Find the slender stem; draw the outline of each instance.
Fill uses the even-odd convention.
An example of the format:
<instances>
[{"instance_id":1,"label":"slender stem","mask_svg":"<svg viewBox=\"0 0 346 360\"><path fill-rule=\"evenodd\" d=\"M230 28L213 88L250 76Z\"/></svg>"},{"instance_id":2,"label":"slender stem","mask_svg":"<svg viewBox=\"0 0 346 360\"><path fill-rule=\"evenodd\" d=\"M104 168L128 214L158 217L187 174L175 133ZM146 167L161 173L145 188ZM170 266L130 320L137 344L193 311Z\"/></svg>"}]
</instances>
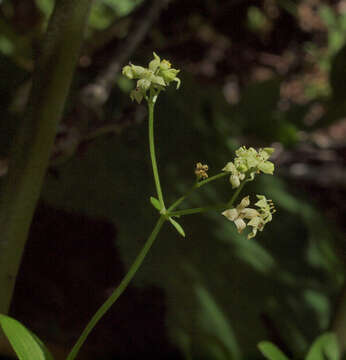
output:
<instances>
[{"instance_id":1,"label":"slender stem","mask_svg":"<svg viewBox=\"0 0 346 360\"><path fill-rule=\"evenodd\" d=\"M59 121L60 121L77 61L92 0L61 0L55 2L55 7L49 22L46 34L42 43L40 54L37 60L33 77L33 83L27 108L13 143L10 157L8 174L4 181L0 198L0 287L1 291L0 302L0 313L6 314L9 308L18 271L33 215L40 193Z\"/></svg>"},{"instance_id":2,"label":"slender stem","mask_svg":"<svg viewBox=\"0 0 346 360\"><path fill-rule=\"evenodd\" d=\"M73 360L77 355L81 347L84 343L92 330L98 322L116 301L121 295L125 290L136 273L146 256L154 242L162 226L166 220L165 216L160 216L153 230L142 249L127 273L118 286L111 295L97 311L91 319L85 328L74 346L68 355L66 360Z\"/></svg>"},{"instance_id":3,"label":"slender stem","mask_svg":"<svg viewBox=\"0 0 346 360\"><path fill-rule=\"evenodd\" d=\"M228 203L227 205L229 209L232 206L237 198L245 184L245 183L249 181L249 179L247 179L243 181L234 193L231 199Z\"/></svg>"},{"instance_id":4,"label":"slender stem","mask_svg":"<svg viewBox=\"0 0 346 360\"><path fill-rule=\"evenodd\" d=\"M226 203L220 203L222 204L218 204L209 206L195 208L191 208L177 211L173 212L168 212L167 216L178 216L189 215L199 213L201 213L214 210L223 210L228 208L228 204Z\"/></svg>"},{"instance_id":5,"label":"slender stem","mask_svg":"<svg viewBox=\"0 0 346 360\"><path fill-rule=\"evenodd\" d=\"M222 210L226 209L231 208L238 197L240 193L246 182L250 181L249 179L245 179L241 184L234 193L231 199L228 203L219 204L208 206L181 210L179 211L171 212L174 208L175 207L185 199L189 193L189 192L184 196L177 200L168 210L168 215L171 216L180 216L201 213L213 210ZM191 192L196 188L193 188L189 191ZM222 176L216 176L213 178L217 178ZM220 174L218 175L222 175L224 174Z\"/></svg>"},{"instance_id":6,"label":"slender stem","mask_svg":"<svg viewBox=\"0 0 346 360\"><path fill-rule=\"evenodd\" d=\"M188 192L177 200L168 208L168 212L171 212L169 211L173 210L182 202L193 192L197 189L197 182Z\"/></svg>"},{"instance_id":7,"label":"slender stem","mask_svg":"<svg viewBox=\"0 0 346 360\"><path fill-rule=\"evenodd\" d=\"M158 199L161 205L161 208L164 209L165 207L161 188L156 159L155 151L154 136L154 108L157 95L157 93L154 97L154 98L151 96L148 101L149 119L149 140L150 154L152 165L155 184L157 193Z\"/></svg>"},{"instance_id":8,"label":"slender stem","mask_svg":"<svg viewBox=\"0 0 346 360\"><path fill-rule=\"evenodd\" d=\"M168 211L174 210L176 207L188 197L196 190L208 183L215 180L223 177L230 174L224 172L222 173L220 173L207 179L196 183L194 185L186 194L181 197L171 205L168 209Z\"/></svg>"},{"instance_id":9,"label":"slender stem","mask_svg":"<svg viewBox=\"0 0 346 360\"><path fill-rule=\"evenodd\" d=\"M223 173L220 173L204 180L197 183L197 186L198 188L201 187L210 182L223 177L229 175L229 173L225 172L221 172Z\"/></svg>"}]
</instances>

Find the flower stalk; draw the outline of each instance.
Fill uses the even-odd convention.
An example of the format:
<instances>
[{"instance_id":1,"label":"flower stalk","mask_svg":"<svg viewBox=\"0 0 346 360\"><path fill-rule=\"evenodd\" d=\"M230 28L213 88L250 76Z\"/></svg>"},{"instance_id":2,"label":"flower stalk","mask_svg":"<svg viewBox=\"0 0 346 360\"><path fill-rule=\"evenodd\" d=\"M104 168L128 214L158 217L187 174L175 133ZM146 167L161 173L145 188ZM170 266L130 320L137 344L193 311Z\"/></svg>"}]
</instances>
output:
<instances>
[{"instance_id":1,"label":"flower stalk","mask_svg":"<svg viewBox=\"0 0 346 360\"><path fill-rule=\"evenodd\" d=\"M123 68L123 75L130 79L137 79L136 88L130 92L131 99L140 103L144 99L148 104L148 124L149 148L154 180L158 199L151 196L150 200L155 209L159 212L160 216L152 232L128 272L119 285L91 319L72 349L66 360L74 360L83 344L94 327L126 289L140 267L158 235L164 223L168 220L184 238L185 233L181 225L173 218L210 211L221 211L229 220L234 221L238 229L243 230L246 226L244 218L250 220L247 225L253 226L252 238L258 230L262 231L264 224L271 220L272 204L266 200L264 196L258 196L259 200L255 205L259 207L259 210L247 208L250 203L249 197L245 197L236 208L231 208L237 199L246 182L253 180L256 174L263 172L271 175L275 167L268 159L273 150L269 148L260 149L258 152L252 148L247 149L243 147L237 150L235 161L227 164L219 174L209 177L207 173L209 166L197 163L195 169L196 181L187 193L176 200L171 206L166 209L160 181L155 151L154 132L154 112L155 104L159 95L172 82L176 82L179 89L180 81L177 77L179 70L172 68L170 62L166 60L161 60L154 52L154 58L146 68L132 64L131 63ZM230 175L231 188L237 188L229 202L181 210L173 211L195 191L211 182L222 178Z\"/></svg>"},{"instance_id":2,"label":"flower stalk","mask_svg":"<svg viewBox=\"0 0 346 360\"><path fill-rule=\"evenodd\" d=\"M151 95L149 100L148 100L149 122L149 127L148 125L149 133L149 144L150 154L153 172L157 195L161 206L161 209L165 209L164 199L163 196L160 182L158 169L155 151L154 134L154 109L156 100L155 95Z\"/></svg>"}]
</instances>

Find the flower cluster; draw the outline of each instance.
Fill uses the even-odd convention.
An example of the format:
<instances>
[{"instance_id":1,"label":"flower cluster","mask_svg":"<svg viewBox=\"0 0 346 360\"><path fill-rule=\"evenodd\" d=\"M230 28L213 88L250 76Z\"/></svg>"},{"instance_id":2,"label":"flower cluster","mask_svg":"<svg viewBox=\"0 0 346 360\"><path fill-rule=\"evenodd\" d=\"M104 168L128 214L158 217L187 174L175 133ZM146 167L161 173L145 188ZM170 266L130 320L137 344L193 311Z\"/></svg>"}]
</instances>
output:
<instances>
[{"instance_id":1,"label":"flower cluster","mask_svg":"<svg viewBox=\"0 0 346 360\"><path fill-rule=\"evenodd\" d=\"M146 92L151 89L158 91L164 90L166 86L170 84L172 81L177 82L177 89L180 85L180 80L177 76L180 70L172 68L170 62L166 60L161 60L159 56L154 52L154 59L149 63L148 68L141 67L136 65L130 64L124 67L122 71L123 75L130 79L138 79L136 88L130 92L130 96L132 100L136 100L139 104L143 100L141 99L146 98Z\"/></svg>"},{"instance_id":2,"label":"flower cluster","mask_svg":"<svg viewBox=\"0 0 346 360\"><path fill-rule=\"evenodd\" d=\"M229 162L222 170L230 173L230 183L232 184L232 188L236 188L240 186L241 181L248 175L249 179L253 179L256 173L262 172L266 174L273 174L274 168L274 164L268 160L274 151L274 149L269 147L261 149L257 151L251 147L247 149L245 146L239 148L236 152L236 157L233 162Z\"/></svg>"},{"instance_id":3,"label":"flower cluster","mask_svg":"<svg viewBox=\"0 0 346 360\"><path fill-rule=\"evenodd\" d=\"M195 174L197 178L197 180L205 179L209 177L208 176L207 172L209 168L208 165L204 165L200 162L196 164L195 170Z\"/></svg>"},{"instance_id":4,"label":"flower cluster","mask_svg":"<svg viewBox=\"0 0 346 360\"><path fill-rule=\"evenodd\" d=\"M262 231L266 223L270 222L272 219L272 215L275 211L275 209L272 200L267 200L265 196L261 195L256 195L259 200L254 204L259 208L257 209L249 208L250 203L249 196L243 198L236 208L229 209L221 213L228 219L234 222L236 226L239 233L240 233L248 226L252 226L252 231L248 235L248 239L255 237L258 231ZM246 224L245 219L249 220Z\"/></svg>"}]
</instances>

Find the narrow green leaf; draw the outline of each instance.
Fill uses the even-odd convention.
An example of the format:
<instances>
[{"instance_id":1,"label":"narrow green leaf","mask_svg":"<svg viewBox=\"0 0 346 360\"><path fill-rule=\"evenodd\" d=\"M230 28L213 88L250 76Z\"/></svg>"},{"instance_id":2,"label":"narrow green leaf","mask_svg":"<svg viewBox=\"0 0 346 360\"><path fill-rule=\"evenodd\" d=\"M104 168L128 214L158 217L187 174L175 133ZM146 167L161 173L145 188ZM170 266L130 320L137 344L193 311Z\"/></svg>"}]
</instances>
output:
<instances>
[{"instance_id":1,"label":"narrow green leaf","mask_svg":"<svg viewBox=\"0 0 346 360\"><path fill-rule=\"evenodd\" d=\"M150 197L150 201L151 203L154 207L155 208L159 211L161 211L162 208L160 203L158 199L154 197Z\"/></svg>"},{"instance_id":2,"label":"narrow green leaf","mask_svg":"<svg viewBox=\"0 0 346 360\"><path fill-rule=\"evenodd\" d=\"M42 342L25 327L21 323L14 319L5 315L0 314L0 325L2 329L9 341L19 359L20 360L52 360L53 358L49 352L44 346Z\"/></svg>"},{"instance_id":3,"label":"narrow green leaf","mask_svg":"<svg viewBox=\"0 0 346 360\"><path fill-rule=\"evenodd\" d=\"M35 334L31 332L31 334L40 346L44 354L45 358L45 360L54 360L53 356L50 352L46 346Z\"/></svg>"},{"instance_id":4,"label":"narrow green leaf","mask_svg":"<svg viewBox=\"0 0 346 360\"><path fill-rule=\"evenodd\" d=\"M171 218L169 218L169 220L171 223L175 228L181 236L185 237L185 233L183 229L180 224Z\"/></svg>"},{"instance_id":5,"label":"narrow green leaf","mask_svg":"<svg viewBox=\"0 0 346 360\"><path fill-rule=\"evenodd\" d=\"M337 340L335 334L329 332L324 334L323 334L316 339L311 346L309 351L306 357L306 360L340 360L340 354L338 345Z\"/></svg>"},{"instance_id":6,"label":"narrow green leaf","mask_svg":"<svg viewBox=\"0 0 346 360\"><path fill-rule=\"evenodd\" d=\"M275 345L270 342L266 341L263 341L258 344L258 347L262 354L263 355L269 360L289 360L279 348Z\"/></svg>"}]
</instances>

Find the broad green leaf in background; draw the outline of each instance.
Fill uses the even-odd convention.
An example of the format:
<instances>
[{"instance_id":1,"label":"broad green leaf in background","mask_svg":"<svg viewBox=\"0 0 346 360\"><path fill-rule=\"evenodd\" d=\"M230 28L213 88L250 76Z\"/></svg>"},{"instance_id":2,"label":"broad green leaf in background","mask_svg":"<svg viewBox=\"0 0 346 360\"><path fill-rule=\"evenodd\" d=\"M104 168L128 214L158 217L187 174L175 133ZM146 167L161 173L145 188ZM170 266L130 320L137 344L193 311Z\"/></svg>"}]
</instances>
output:
<instances>
[{"instance_id":1,"label":"broad green leaf in background","mask_svg":"<svg viewBox=\"0 0 346 360\"><path fill-rule=\"evenodd\" d=\"M54 1L52 0L36 0L36 4L39 9L44 13L46 17L50 16L51 12L53 11L54 5Z\"/></svg>"},{"instance_id":2,"label":"broad green leaf in background","mask_svg":"<svg viewBox=\"0 0 346 360\"><path fill-rule=\"evenodd\" d=\"M45 345L35 334L31 332L31 334L34 338L41 348L43 352L45 357L43 358L46 360L54 360L54 359L52 355L48 349Z\"/></svg>"},{"instance_id":3,"label":"broad green leaf in background","mask_svg":"<svg viewBox=\"0 0 346 360\"><path fill-rule=\"evenodd\" d=\"M14 319L5 315L0 314L0 325L10 343L14 350L20 360L53 360L52 356L42 342L32 333L24 326L21 323Z\"/></svg>"},{"instance_id":4,"label":"broad green leaf in background","mask_svg":"<svg viewBox=\"0 0 346 360\"><path fill-rule=\"evenodd\" d=\"M125 16L133 10L136 6L140 5L143 1L144 0L102 0L102 3L110 7L115 11L117 12L118 16Z\"/></svg>"},{"instance_id":5,"label":"broad green leaf in background","mask_svg":"<svg viewBox=\"0 0 346 360\"><path fill-rule=\"evenodd\" d=\"M222 310L215 301L210 293L205 287L198 283L195 287L196 296L200 305L199 318L201 329L209 329L209 336L218 340L232 357L232 359L241 359L241 353L233 330L230 323L229 324ZM214 344L208 341L208 351L212 350L215 351L215 342Z\"/></svg>"},{"instance_id":6,"label":"broad green leaf in background","mask_svg":"<svg viewBox=\"0 0 346 360\"><path fill-rule=\"evenodd\" d=\"M339 360L340 358L339 348L337 342L335 334L329 332L324 334L323 334L316 339L312 345L307 355L305 360Z\"/></svg>"},{"instance_id":7,"label":"broad green leaf in background","mask_svg":"<svg viewBox=\"0 0 346 360\"><path fill-rule=\"evenodd\" d=\"M269 360L289 360L278 347L270 342L266 341L263 341L258 344L258 347L262 354Z\"/></svg>"}]
</instances>

